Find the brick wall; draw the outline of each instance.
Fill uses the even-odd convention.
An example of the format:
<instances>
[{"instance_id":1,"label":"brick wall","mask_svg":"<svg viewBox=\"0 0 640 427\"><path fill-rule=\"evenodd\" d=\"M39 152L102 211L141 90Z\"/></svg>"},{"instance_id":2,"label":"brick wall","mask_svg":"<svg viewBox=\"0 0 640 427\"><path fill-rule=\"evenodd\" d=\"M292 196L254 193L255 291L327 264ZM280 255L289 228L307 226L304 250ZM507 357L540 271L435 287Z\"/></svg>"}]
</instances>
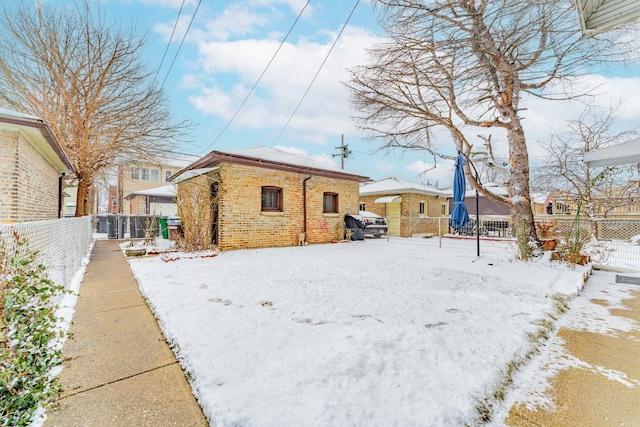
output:
<instances>
[{"instance_id":1,"label":"brick wall","mask_svg":"<svg viewBox=\"0 0 640 427\"><path fill-rule=\"evenodd\" d=\"M308 175L243 165L225 163L220 166L221 189L220 196L218 247L222 250L270 247L298 245L298 235L304 230L303 189L303 181ZM344 222L344 214L358 212L358 182L352 181L340 180L314 176L307 181L307 242L312 243L322 243L334 240L336 224ZM263 186L281 187L283 196L282 212L262 212L261 196ZM338 193L338 214L323 214L323 196L324 192Z\"/></svg>"},{"instance_id":2,"label":"brick wall","mask_svg":"<svg viewBox=\"0 0 640 427\"><path fill-rule=\"evenodd\" d=\"M58 218L58 173L55 168L42 157L21 133L0 129L0 221L7 222L15 221L21 222L45 220Z\"/></svg>"},{"instance_id":3,"label":"brick wall","mask_svg":"<svg viewBox=\"0 0 640 427\"><path fill-rule=\"evenodd\" d=\"M380 216L385 217L386 215L386 204L375 204L375 200L384 196L378 195L372 196L363 196L359 197L359 203L365 203L365 210L371 212Z\"/></svg>"}]
</instances>

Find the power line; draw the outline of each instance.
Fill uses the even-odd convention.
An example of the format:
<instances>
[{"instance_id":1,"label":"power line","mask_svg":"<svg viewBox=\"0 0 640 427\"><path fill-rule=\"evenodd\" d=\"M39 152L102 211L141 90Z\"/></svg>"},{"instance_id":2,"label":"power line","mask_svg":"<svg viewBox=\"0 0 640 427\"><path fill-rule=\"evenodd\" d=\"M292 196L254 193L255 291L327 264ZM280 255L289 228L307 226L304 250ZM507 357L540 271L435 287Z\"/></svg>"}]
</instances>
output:
<instances>
[{"instance_id":1,"label":"power line","mask_svg":"<svg viewBox=\"0 0 640 427\"><path fill-rule=\"evenodd\" d=\"M184 34L180 44L175 54L173 59L167 72L160 88L162 90L170 73L179 53L194 20L199 8L201 4L201 0L199 0L193 15L192 16L188 26Z\"/></svg>"},{"instance_id":2,"label":"power line","mask_svg":"<svg viewBox=\"0 0 640 427\"><path fill-rule=\"evenodd\" d=\"M161 68L163 64L171 43L177 27L179 20L182 11L186 0L183 0L177 15L172 31L171 35L163 54L160 64L157 69L154 78L153 83L154 85L157 78Z\"/></svg>"},{"instance_id":3,"label":"power line","mask_svg":"<svg viewBox=\"0 0 640 427\"><path fill-rule=\"evenodd\" d=\"M359 3L359 0L357 0L348 17L339 32L331 47L317 71L312 80L305 91L299 102L291 115L279 133L274 140L271 145L278 141L278 140L293 118L307 95L319 74L329 57L347 25L349 22L355 10Z\"/></svg>"},{"instance_id":4,"label":"power line","mask_svg":"<svg viewBox=\"0 0 640 427\"><path fill-rule=\"evenodd\" d=\"M247 101L252 94L279 52L309 4L311 0L308 0L305 5L299 13L294 22L274 53L253 86L244 99L233 115L226 124L220 132L216 137L203 151L209 150L218 140L228 128L244 106Z\"/></svg>"}]
</instances>

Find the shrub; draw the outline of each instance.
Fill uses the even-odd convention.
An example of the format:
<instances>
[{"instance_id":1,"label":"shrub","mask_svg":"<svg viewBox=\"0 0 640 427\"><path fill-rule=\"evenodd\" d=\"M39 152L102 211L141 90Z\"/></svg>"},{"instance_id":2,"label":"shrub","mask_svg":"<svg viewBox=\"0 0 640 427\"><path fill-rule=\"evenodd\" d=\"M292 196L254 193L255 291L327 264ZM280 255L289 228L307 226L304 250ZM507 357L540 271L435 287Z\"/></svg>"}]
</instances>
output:
<instances>
[{"instance_id":1,"label":"shrub","mask_svg":"<svg viewBox=\"0 0 640 427\"><path fill-rule=\"evenodd\" d=\"M0 345L0 425L22 426L30 424L35 411L40 405L45 406L59 391L58 379L49 374L51 369L61 363L61 351L53 346L54 339L58 337L56 330L56 300L65 291L63 287L55 285L47 276L45 266L36 262L37 252L29 249L26 239L20 239L18 235L14 234L15 250L2 253L0 268Z\"/></svg>"}]
</instances>

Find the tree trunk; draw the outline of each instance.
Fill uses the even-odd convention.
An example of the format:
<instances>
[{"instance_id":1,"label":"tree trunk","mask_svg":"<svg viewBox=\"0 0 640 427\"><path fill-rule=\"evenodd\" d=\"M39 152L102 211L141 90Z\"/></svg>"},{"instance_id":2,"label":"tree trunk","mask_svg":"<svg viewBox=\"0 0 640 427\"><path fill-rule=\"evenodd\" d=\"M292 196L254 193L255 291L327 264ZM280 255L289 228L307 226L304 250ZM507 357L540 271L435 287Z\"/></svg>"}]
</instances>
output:
<instances>
[{"instance_id":1,"label":"tree trunk","mask_svg":"<svg viewBox=\"0 0 640 427\"><path fill-rule=\"evenodd\" d=\"M88 215L90 212L91 205L90 202L90 193L91 185L90 181L79 175L78 180L77 194L76 209L75 216L78 217Z\"/></svg>"},{"instance_id":2,"label":"tree trunk","mask_svg":"<svg viewBox=\"0 0 640 427\"><path fill-rule=\"evenodd\" d=\"M532 207L530 198L529 177L529 163L527 147L524 131L519 120L517 119L512 121L508 131L511 171L509 182L509 195L512 202L511 207L511 214L514 228L520 250L525 252L520 255L527 258L531 253L530 242L535 242L539 247L540 243L537 235Z\"/></svg>"}]
</instances>

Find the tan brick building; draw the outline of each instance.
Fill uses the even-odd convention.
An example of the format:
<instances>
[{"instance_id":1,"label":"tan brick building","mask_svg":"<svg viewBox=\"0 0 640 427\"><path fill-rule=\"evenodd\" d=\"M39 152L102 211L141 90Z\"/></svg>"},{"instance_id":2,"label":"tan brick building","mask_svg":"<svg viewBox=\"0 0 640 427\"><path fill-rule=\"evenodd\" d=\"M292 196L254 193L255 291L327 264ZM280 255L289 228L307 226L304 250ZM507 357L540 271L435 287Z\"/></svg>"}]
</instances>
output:
<instances>
[{"instance_id":1,"label":"tan brick building","mask_svg":"<svg viewBox=\"0 0 640 427\"><path fill-rule=\"evenodd\" d=\"M46 123L40 118L5 109L0 108L0 223L27 222L54 219L58 218L62 210L63 190L63 176L73 174L73 167Z\"/></svg>"},{"instance_id":2,"label":"tan brick building","mask_svg":"<svg viewBox=\"0 0 640 427\"><path fill-rule=\"evenodd\" d=\"M143 197L133 197L134 193L138 193L147 191L152 194L156 191L162 193L159 189L169 184L168 178L192 162L197 157L187 156L191 158L159 158L154 162L130 162L117 165L113 173L116 179L116 185L111 186L108 191L107 209L108 213L128 215L143 214L153 214L153 209L149 210L149 202ZM167 204L169 200L163 199L160 203Z\"/></svg>"},{"instance_id":3,"label":"tan brick building","mask_svg":"<svg viewBox=\"0 0 640 427\"><path fill-rule=\"evenodd\" d=\"M217 198L217 207L211 215L212 241L222 250L287 246L298 245L301 232L308 243L324 243L336 240L336 228L344 224L344 214L358 214L359 183L368 179L306 156L296 155L268 147L259 147L252 149L229 152L214 151L180 171L172 180L178 183L178 204L187 203L185 196L186 184L196 182L210 190L211 195Z\"/></svg>"},{"instance_id":4,"label":"tan brick building","mask_svg":"<svg viewBox=\"0 0 640 427\"><path fill-rule=\"evenodd\" d=\"M394 236L409 237L415 234L426 233L438 233L438 217L444 217L448 216L447 205L447 197L450 193L424 185L413 183L399 178L391 177L378 181L362 184L360 188L360 210L365 210L387 218L390 235Z\"/></svg>"}]
</instances>

